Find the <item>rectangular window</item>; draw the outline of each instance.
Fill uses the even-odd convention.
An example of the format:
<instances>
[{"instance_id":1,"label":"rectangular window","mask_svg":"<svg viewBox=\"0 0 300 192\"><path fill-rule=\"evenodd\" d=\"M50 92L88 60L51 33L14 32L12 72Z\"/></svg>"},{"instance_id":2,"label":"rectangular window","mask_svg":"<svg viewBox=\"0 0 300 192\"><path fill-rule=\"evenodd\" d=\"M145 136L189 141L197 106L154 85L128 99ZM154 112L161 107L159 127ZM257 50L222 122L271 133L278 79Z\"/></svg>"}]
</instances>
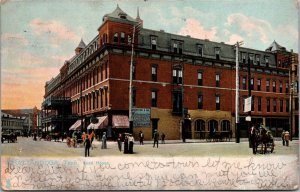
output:
<instances>
[{"instance_id":1,"label":"rectangular window","mask_svg":"<svg viewBox=\"0 0 300 192\"><path fill-rule=\"evenodd\" d=\"M289 93L289 83L287 81L285 87L285 92L288 93Z\"/></svg>"},{"instance_id":2,"label":"rectangular window","mask_svg":"<svg viewBox=\"0 0 300 192\"><path fill-rule=\"evenodd\" d=\"M115 33L114 36L114 42L116 42L117 44L118 40L118 33Z\"/></svg>"},{"instance_id":3,"label":"rectangular window","mask_svg":"<svg viewBox=\"0 0 300 192\"><path fill-rule=\"evenodd\" d=\"M281 98L280 103L280 112L283 112L283 100Z\"/></svg>"},{"instance_id":4,"label":"rectangular window","mask_svg":"<svg viewBox=\"0 0 300 192\"><path fill-rule=\"evenodd\" d=\"M273 99L273 112L277 112L277 103L276 99Z\"/></svg>"},{"instance_id":5,"label":"rectangular window","mask_svg":"<svg viewBox=\"0 0 300 192\"><path fill-rule=\"evenodd\" d=\"M242 80L242 87L243 85L242 89L245 90L247 89L246 82L246 77L243 77Z\"/></svg>"},{"instance_id":6,"label":"rectangular window","mask_svg":"<svg viewBox=\"0 0 300 192\"><path fill-rule=\"evenodd\" d=\"M299 109L299 98L295 98L295 110L298 111Z\"/></svg>"},{"instance_id":7,"label":"rectangular window","mask_svg":"<svg viewBox=\"0 0 300 192\"><path fill-rule=\"evenodd\" d=\"M220 58L220 48L219 47L215 47L215 55L217 60L221 59Z\"/></svg>"},{"instance_id":8,"label":"rectangular window","mask_svg":"<svg viewBox=\"0 0 300 192\"><path fill-rule=\"evenodd\" d=\"M286 112L289 112L289 99L286 99Z\"/></svg>"},{"instance_id":9,"label":"rectangular window","mask_svg":"<svg viewBox=\"0 0 300 192\"><path fill-rule=\"evenodd\" d=\"M252 96L251 107L251 111L254 111L255 109L255 98L256 97Z\"/></svg>"},{"instance_id":10,"label":"rectangular window","mask_svg":"<svg viewBox=\"0 0 300 192\"><path fill-rule=\"evenodd\" d=\"M261 97L257 97L258 101L258 111L261 112Z\"/></svg>"},{"instance_id":11,"label":"rectangular window","mask_svg":"<svg viewBox=\"0 0 300 192\"><path fill-rule=\"evenodd\" d=\"M157 107L157 91L152 91L151 94L151 99L152 97L151 102L151 106L153 107Z\"/></svg>"},{"instance_id":12,"label":"rectangular window","mask_svg":"<svg viewBox=\"0 0 300 192\"><path fill-rule=\"evenodd\" d=\"M220 75L218 74L216 74L216 87L220 87Z\"/></svg>"},{"instance_id":13,"label":"rectangular window","mask_svg":"<svg viewBox=\"0 0 300 192\"><path fill-rule=\"evenodd\" d=\"M220 110L220 96L217 95L216 98L216 110Z\"/></svg>"},{"instance_id":14,"label":"rectangular window","mask_svg":"<svg viewBox=\"0 0 300 192\"><path fill-rule=\"evenodd\" d=\"M281 80L279 86L280 84L280 90L279 90L281 94L283 91L283 84Z\"/></svg>"},{"instance_id":15,"label":"rectangular window","mask_svg":"<svg viewBox=\"0 0 300 192\"><path fill-rule=\"evenodd\" d=\"M202 75L204 74L202 72L198 72L198 85L200 86L204 85L203 84L202 80L203 81Z\"/></svg>"},{"instance_id":16,"label":"rectangular window","mask_svg":"<svg viewBox=\"0 0 300 192\"><path fill-rule=\"evenodd\" d=\"M274 81L272 82L273 92L276 92L276 81Z\"/></svg>"},{"instance_id":17,"label":"rectangular window","mask_svg":"<svg viewBox=\"0 0 300 192\"><path fill-rule=\"evenodd\" d=\"M173 112L176 113L182 113L182 93L180 92L175 91L174 93L173 91Z\"/></svg>"},{"instance_id":18,"label":"rectangular window","mask_svg":"<svg viewBox=\"0 0 300 192\"><path fill-rule=\"evenodd\" d=\"M176 84L182 84L182 70L180 69L173 69L173 83Z\"/></svg>"},{"instance_id":19,"label":"rectangular window","mask_svg":"<svg viewBox=\"0 0 300 192\"><path fill-rule=\"evenodd\" d=\"M261 79L258 79L257 82L257 91L261 91Z\"/></svg>"},{"instance_id":20,"label":"rectangular window","mask_svg":"<svg viewBox=\"0 0 300 192\"><path fill-rule=\"evenodd\" d=\"M125 33L123 32L121 32L121 33L120 37L121 35L120 39L121 43L125 43Z\"/></svg>"},{"instance_id":21,"label":"rectangular window","mask_svg":"<svg viewBox=\"0 0 300 192\"><path fill-rule=\"evenodd\" d=\"M203 46L202 45L198 45L198 53L201 58L203 55Z\"/></svg>"},{"instance_id":22,"label":"rectangular window","mask_svg":"<svg viewBox=\"0 0 300 192\"><path fill-rule=\"evenodd\" d=\"M157 44L157 38L152 36L151 39L151 48L152 50L156 50L157 46L156 48Z\"/></svg>"},{"instance_id":23,"label":"rectangular window","mask_svg":"<svg viewBox=\"0 0 300 192\"><path fill-rule=\"evenodd\" d=\"M271 99L267 98L267 112L270 112L270 100Z\"/></svg>"},{"instance_id":24,"label":"rectangular window","mask_svg":"<svg viewBox=\"0 0 300 192\"><path fill-rule=\"evenodd\" d=\"M266 83L266 91L269 92L270 90L270 80L267 80Z\"/></svg>"},{"instance_id":25,"label":"rectangular window","mask_svg":"<svg viewBox=\"0 0 300 192\"><path fill-rule=\"evenodd\" d=\"M157 66L154 66L154 64L151 68L151 72L152 76L151 74L151 80L153 81L157 81Z\"/></svg>"},{"instance_id":26,"label":"rectangular window","mask_svg":"<svg viewBox=\"0 0 300 192\"><path fill-rule=\"evenodd\" d=\"M203 109L203 95L198 95L198 109Z\"/></svg>"},{"instance_id":27,"label":"rectangular window","mask_svg":"<svg viewBox=\"0 0 300 192\"><path fill-rule=\"evenodd\" d=\"M250 89L253 90L254 90L254 78L251 78L250 81Z\"/></svg>"}]
</instances>

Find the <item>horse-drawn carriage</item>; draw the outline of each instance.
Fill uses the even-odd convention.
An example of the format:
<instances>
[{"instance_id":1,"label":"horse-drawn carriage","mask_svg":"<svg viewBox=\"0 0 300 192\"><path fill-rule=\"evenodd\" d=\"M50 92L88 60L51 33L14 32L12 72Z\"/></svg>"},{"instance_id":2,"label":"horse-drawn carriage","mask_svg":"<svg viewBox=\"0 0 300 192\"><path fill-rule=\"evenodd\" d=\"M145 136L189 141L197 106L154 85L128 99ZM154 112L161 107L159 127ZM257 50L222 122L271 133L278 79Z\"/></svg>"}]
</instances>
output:
<instances>
[{"instance_id":1,"label":"horse-drawn carriage","mask_svg":"<svg viewBox=\"0 0 300 192\"><path fill-rule=\"evenodd\" d=\"M258 130L256 132L256 140L255 138L256 151L261 153L264 154L268 152L269 150L272 153L274 151L275 145L273 136L271 131L265 127L261 126L260 126Z\"/></svg>"},{"instance_id":2,"label":"horse-drawn carriage","mask_svg":"<svg viewBox=\"0 0 300 192\"><path fill-rule=\"evenodd\" d=\"M5 143L3 142L6 141L9 143L15 143L17 140L17 135L14 133L2 133L1 138L1 143Z\"/></svg>"}]
</instances>

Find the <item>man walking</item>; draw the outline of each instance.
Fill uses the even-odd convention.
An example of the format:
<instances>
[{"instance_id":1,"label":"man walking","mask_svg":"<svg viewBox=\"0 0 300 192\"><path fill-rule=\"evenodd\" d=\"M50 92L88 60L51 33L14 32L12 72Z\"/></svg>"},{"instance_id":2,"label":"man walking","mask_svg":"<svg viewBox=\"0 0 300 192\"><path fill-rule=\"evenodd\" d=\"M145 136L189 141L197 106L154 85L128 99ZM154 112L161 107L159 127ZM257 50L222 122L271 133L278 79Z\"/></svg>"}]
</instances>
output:
<instances>
[{"instance_id":1,"label":"man walking","mask_svg":"<svg viewBox=\"0 0 300 192\"><path fill-rule=\"evenodd\" d=\"M252 126L250 132L250 141L252 146L253 154L256 154L256 140L255 142L256 136L256 131L254 126Z\"/></svg>"},{"instance_id":2,"label":"man walking","mask_svg":"<svg viewBox=\"0 0 300 192\"><path fill-rule=\"evenodd\" d=\"M153 137L154 139L153 147L155 147L155 142L157 145L157 149L158 147L159 134L157 130L155 130L154 133Z\"/></svg>"},{"instance_id":3,"label":"man walking","mask_svg":"<svg viewBox=\"0 0 300 192\"><path fill-rule=\"evenodd\" d=\"M144 135L142 131L140 131L139 134L140 145L143 145Z\"/></svg>"},{"instance_id":4,"label":"man walking","mask_svg":"<svg viewBox=\"0 0 300 192\"><path fill-rule=\"evenodd\" d=\"M91 144L90 140L87 134L84 141L85 151L85 157L89 156L89 151Z\"/></svg>"}]
</instances>

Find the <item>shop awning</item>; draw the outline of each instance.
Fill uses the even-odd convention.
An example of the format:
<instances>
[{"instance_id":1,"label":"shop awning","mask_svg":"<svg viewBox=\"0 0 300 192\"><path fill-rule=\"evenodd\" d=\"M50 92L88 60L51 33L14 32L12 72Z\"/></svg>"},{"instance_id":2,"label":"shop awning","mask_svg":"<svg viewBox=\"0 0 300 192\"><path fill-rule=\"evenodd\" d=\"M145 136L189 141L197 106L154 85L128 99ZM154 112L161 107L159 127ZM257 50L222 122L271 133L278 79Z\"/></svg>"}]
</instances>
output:
<instances>
[{"instance_id":1,"label":"shop awning","mask_svg":"<svg viewBox=\"0 0 300 192\"><path fill-rule=\"evenodd\" d=\"M70 130L79 130L81 126L81 119L77 120L69 129ZM84 123L84 118L83 121Z\"/></svg>"},{"instance_id":2,"label":"shop awning","mask_svg":"<svg viewBox=\"0 0 300 192\"><path fill-rule=\"evenodd\" d=\"M115 128L129 128L129 123L128 116L122 115L113 115L112 120L112 127Z\"/></svg>"},{"instance_id":3,"label":"shop awning","mask_svg":"<svg viewBox=\"0 0 300 192\"><path fill-rule=\"evenodd\" d=\"M108 126L108 116L104 116L100 117L97 117L98 121L99 122L95 124L91 123L88 125L87 129L100 129L104 128Z\"/></svg>"}]
</instances>

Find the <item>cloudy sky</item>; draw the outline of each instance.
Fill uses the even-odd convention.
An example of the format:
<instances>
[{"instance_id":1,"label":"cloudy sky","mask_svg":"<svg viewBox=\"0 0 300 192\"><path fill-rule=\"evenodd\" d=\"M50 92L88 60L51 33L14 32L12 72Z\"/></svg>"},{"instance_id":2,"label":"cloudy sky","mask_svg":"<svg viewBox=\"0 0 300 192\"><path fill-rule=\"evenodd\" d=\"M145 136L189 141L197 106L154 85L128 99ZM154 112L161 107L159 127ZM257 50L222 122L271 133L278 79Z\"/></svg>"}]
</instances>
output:
<instances>
[{"instance_id":1,"label":"cloudy sky","mask_svg":"<svg viewBox=\"0 0 300 192\"><path fill-rule=\"evenodd\" d=\"M112 12L118 4L121 9L131 16L135 18L138 6L140 11L140 16L144 21L144 27L157 30L162 29L169 33L188 35L192 37L233 44L237 41L244 40L244 46L255 49L264 50L275 40L284 47L298 53L298 29L297 0L163 0L41 0L1 0L1 109L8 109L40 107L43 100L45 82L57 75L65 60L70 59L74 54L74 50L82 37L86 44L97 35L97 28L101 25L103 15Z\"/></svg>"}]
</instances>

